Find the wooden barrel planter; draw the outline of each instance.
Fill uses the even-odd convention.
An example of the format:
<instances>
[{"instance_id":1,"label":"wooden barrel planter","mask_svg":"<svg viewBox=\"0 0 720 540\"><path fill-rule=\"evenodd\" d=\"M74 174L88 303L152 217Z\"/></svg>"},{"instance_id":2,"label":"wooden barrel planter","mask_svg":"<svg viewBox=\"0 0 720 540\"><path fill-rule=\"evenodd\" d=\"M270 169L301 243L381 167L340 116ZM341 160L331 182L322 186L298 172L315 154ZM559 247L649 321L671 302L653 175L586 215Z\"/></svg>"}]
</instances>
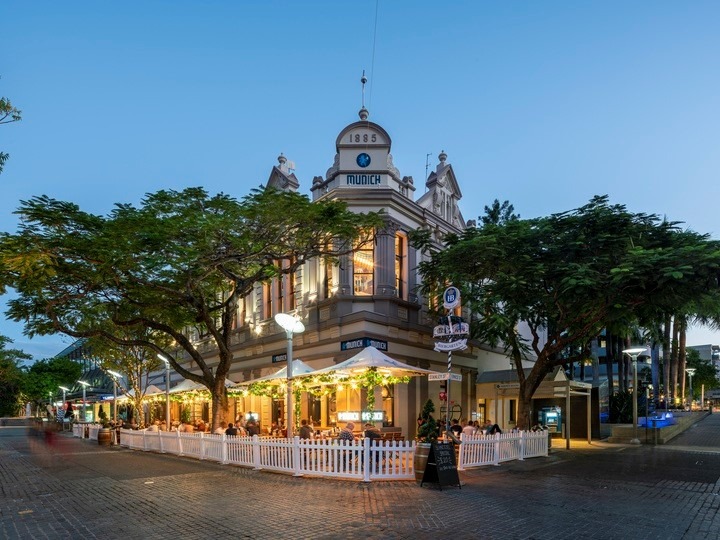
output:
<instances>
[{"instance_id":1,"label":"wooden barrel planter","mask_svg":"<svg viewBox=\"0 0 720 540\"><path fill-rule=\"evenodd\" d=\"M414 465L415 479L418 484L422 483L423 476L426 468L431 447L431 443L417 443L416 445L414 457Z\"/></svg>"},{"instance_id":2,"label":"wooden barrel planter","mask_svg":"<svg viewBox=\"0 0 720 540\"><path fill-rule=\"evenodd\" d=\"M111 445L112 441L112 430L109 428L100 428L98 431L98 444L102 446L107 446Z\"/></svg>"}]
</instances>

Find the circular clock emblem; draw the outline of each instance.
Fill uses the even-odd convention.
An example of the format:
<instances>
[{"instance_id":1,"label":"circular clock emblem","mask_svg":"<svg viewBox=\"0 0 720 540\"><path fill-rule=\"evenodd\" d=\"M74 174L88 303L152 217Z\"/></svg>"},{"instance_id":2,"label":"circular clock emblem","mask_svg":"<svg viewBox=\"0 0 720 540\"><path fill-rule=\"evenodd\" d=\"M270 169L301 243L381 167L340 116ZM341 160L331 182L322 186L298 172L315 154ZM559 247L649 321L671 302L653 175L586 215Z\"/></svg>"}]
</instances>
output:
<instances>
[{"instance_id":1,"label":"circular clock emblem","mask_svg":"<svg viewBox=\"0 0 720 540\"><path fill-rule=\"evenodd\" d=\"M371 162L371 160L370 156L366 153L361 153L357 156L356 161L357 163L360 167L364 168L369 166Z\"/></svg>"}]
</instances>

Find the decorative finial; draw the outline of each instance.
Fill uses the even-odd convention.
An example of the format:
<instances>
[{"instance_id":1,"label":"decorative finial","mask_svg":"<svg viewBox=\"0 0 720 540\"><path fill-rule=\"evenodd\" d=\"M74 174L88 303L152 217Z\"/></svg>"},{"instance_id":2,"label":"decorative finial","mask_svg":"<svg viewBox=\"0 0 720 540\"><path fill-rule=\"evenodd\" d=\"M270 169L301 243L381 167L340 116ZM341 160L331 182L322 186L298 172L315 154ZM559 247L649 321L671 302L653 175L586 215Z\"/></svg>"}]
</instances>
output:
<instances>
[{"instance_id":1,"label":"decorative finial","mask_svg":"<svg viewBox=\"0 0 720 540\"><path fill-rule=\"evenodd\" d=\"M278 157L277 159L280 165L284 165L287 161L287 160L283 153L281 153Z\"/></svg>"},{"instance_id":2,"label":"decorative finial","mask_svg":"<svg viewBox=\"0 0 720 540\"><path fill-rule=\"evenodd\" d=\"M364 95L365 89L365 85L367 82L367 78L365 75L365 70L363 70L362 77L361 76L362 92L362 102L361 104L363 109L365 108Z\"/></svg>"},{"instance_id":3,"label":"decorative finial","mask_svg":"<svg viewBox=\"0 0 720 540\"><path fill-rule=\"evenodd\" d=\"M441 163L443 163L446 161L447 155L444 151L445 150L441 150L441 152L438 156Z\"/></svg>"},{"instance_id":4,"label":"decorative finial","mask_svg":"<svg viewBox=\"0 0 720 540\"><path fill-rule=\"evenodd\" d=\"M361 77L362 91L362 105L361 109L358 114L359 114L360 119L364 121L368 119L369 113L365 106L364 98L365 94L365 85L367 82L367 78L365 75L365 71L364 69Z\"/></svg>"}]
</instances>

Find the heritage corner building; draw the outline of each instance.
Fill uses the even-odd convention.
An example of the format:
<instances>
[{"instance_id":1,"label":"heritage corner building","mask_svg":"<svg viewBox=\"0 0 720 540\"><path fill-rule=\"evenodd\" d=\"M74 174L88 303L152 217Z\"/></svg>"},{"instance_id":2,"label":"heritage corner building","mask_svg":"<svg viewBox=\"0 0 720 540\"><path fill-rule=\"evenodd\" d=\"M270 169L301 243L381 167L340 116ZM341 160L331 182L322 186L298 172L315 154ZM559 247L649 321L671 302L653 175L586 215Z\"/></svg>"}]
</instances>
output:
<instances>
[{"instance_id":1,"label":"heritage corner building","mask_svg":"<svg viewBox=\"0 0 720 540\"><path fill-rule=\"evenodd\" d=\"M324 176L314 176L310 189L312 200L335 199L344 201L355 212L384 211L386 225L377 231L376 242L342 258L337 266L318 260L308 262L294 274L257 287L240 305L233 342L234 363L229 378L237 383L268 375L285 366L286 334L272 319L280 311L298 316L305 326L305 332L294 335L294 356L316 370L342 362L371 344L400 362L427 369L447 372L447 354L434 350L433 329L438 321L428 315L428 299L418 296L420 253L408 245L408 232L422 227L434 231L438 241L448 232L460 232L465 226L458 204L462 196L455 174L444 152L426 181L426 192L416 200L413 177L403 176L393 163L390 136L381 126L368 120L368 111L363 107L359 113L360 120L345 127L336 138L334 160ZM400 429L405 438L415 437L417 415L428 398L433 399L438 417L444 414L445 402L441 401L445 384L452 384L452 417L475 419L479 404L476 398L477 372L507 366L507 358L499 352L471 343L467 350L454 352L453 364L454 381L429 381L427 377L413 377L409 384L398 384L375 389L375 411L383 411L383 427ZM367 404L366 389L345 387L321 396L301 395L301 418L310 419L321 427L329 427L358 416ZM255 412L264 428L284 418L284 397L276 401L268 397L249 396L230 399L230 414ZM282 154L272 169L266 187L297 192L301 184ZM212 364L213 349L209 343L204 353ZM207 416L207 403L196 414Z\"/></svg>"}]
</instances>

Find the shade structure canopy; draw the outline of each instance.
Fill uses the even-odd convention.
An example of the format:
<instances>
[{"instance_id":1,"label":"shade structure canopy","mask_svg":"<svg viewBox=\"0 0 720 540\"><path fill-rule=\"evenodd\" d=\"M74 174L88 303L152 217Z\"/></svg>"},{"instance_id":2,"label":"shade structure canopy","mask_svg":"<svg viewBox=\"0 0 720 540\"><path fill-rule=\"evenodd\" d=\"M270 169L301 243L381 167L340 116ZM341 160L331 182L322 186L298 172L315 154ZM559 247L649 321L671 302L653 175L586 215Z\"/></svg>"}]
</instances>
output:
<instances>
[{"instance_id":1,"label":"shade structure canopy","mask_svg":"<svg viewBox=\"0 0 720 540\"><path fill-rule=\"evenodd\" d=\"M147 396L163 393L164 391L152 384L144 389L144 395ZM131 397L135 397L135 389L129 389L125 394L126 396Z\"/></svg>"},{"instance_id":2,"label":"shade structure canopy","mask_svg":"<svg viewBox=\"0 0 720 540\"><path fill-rule=\"evenodd\" d=\"M170 388L169 393L176 393L192 391L209 390L206 386L200 383L195 382L189 379L185 379L174 387ZM235 385L235 383L229 379L225 379L225 387L231 387Z\"/></svg>"},{"instance_id":3,"label":"shade structure canopy","mask_svg":"<svg viewBox=\"0 0 720 540\"><path fill-rule=\"evenodd\" d=\"M356 375L374 368L378 373L395 377L421 376L438 373L433 371L406 364L392 358L373 346L369 346L345 361L335 365L308 373L305 377L318 376L336 374L341 377Z\"/></svg>"},{"instance_id":4,"label":"shade structure canopy","mask_svg":"<svg viewBox=\"0 0 720 540\"><path fill-rule=\"evenodd\" d=\"M287 366L286 366L276 372L265 376L250 380L241 382L233 386L238 387L246 386L260 382L269 382L274 381L281 382L287 380ZM309 374L314 372L313 368L312 368L299 359L294 359L292 365L292 376L297 377Z\"/></svg>"}]
</instances>

